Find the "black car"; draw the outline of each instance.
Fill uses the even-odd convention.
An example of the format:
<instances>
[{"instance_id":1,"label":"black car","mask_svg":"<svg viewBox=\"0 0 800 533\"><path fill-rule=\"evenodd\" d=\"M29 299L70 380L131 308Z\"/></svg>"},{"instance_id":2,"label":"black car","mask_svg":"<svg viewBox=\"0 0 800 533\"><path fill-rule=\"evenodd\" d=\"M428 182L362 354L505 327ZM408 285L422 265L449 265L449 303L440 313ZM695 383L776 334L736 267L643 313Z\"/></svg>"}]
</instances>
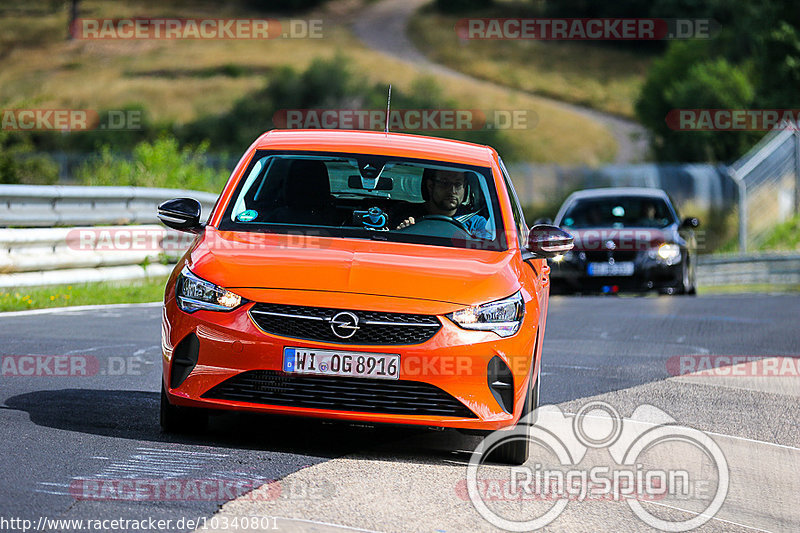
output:
<instances>
[{"instance_id":1,"label":"black car","mask_svg":"<svg viewBox=\"0 0 800 533\"><path fill-rule=\"evenodd\" d=\"M554 223L574 235L574 247L572 251L548 260L551 270L551 292L556 293L604 293L657 291L663 294L696 294L696 238L693 230L700 224L696 218L687 218L681 221L667 194L663 190L652 188L603 188L579 191L569 196L558 211Z\"/></svg>"}]
</instances>

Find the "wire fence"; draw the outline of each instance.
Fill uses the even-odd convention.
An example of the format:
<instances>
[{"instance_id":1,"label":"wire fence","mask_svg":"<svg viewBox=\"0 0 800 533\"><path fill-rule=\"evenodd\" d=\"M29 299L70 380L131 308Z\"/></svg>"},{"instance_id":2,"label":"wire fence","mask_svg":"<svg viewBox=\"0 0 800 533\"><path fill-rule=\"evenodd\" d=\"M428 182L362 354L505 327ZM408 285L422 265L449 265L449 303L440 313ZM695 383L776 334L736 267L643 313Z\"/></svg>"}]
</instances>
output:
<instances>
[{"instance_id":1,"label":"wire fence","mask_svg":"<svg viewBox=\"0 0 800 533\"><path fill-rule=\"evenodd\" d=\"M800 212L800 124L785 124L769 133L745 155L729 167L729 175L738 186L739 232L739 252L744 253L762 243L765 236L777 224Z\"/></svg>"},{"instance_id":2,"label":"wire fence","mask_svg":"<svg viewBox=\"0 0 800 533\"><path fill-rule=\"evenodd\" d=\"M677 205L688 205L705 210L712 208L727 208L736 205L737 193L735 184L729 176L727 167L723 165L685 163L657 164L608 165L597 167L518 163L507 165L520 199L524 205L535 205L562 201L570 193L580 189L606 187L654 187L666 190Z\"/></svg>"}]
</instances>

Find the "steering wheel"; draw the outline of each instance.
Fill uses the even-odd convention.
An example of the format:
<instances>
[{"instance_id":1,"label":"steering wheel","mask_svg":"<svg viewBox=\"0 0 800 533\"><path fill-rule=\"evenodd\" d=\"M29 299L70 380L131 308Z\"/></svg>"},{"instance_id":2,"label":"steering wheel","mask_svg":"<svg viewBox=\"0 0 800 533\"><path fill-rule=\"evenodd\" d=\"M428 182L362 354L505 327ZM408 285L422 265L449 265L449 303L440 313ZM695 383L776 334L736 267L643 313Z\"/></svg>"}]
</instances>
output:
<instances>
[{"instance_id":1,"label":"steering wheel","mask_svg":"<svg viewBox=\"0 0 800 533\"><path fill-rule=\"evenodd\" d=\"M444 215L433 214L435 215L429 215L423 216L420 220L422 221L426 220L439 221L447 222L455 226L464 232L471 236L473 236L471 232L464 223L452 217Z\"/></svg>"}]
</instances>

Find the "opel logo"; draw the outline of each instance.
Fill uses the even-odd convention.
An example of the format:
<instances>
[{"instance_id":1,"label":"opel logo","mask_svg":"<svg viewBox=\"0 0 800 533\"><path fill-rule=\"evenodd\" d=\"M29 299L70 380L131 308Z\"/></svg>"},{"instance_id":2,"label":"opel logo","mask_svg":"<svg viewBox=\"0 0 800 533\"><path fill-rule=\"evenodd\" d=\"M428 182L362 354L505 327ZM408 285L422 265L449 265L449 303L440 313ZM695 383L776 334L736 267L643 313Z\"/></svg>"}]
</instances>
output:
<instances>
[{"instance_id":1,"label":"opel logo","mask_svg":"<svg viewBox=\"0 0 800 533\"><path fill-rule=\"evenodd\" d=\"M360 327L358 325L358 317L352 313L347 311L336 314L330 321L330 326L333 334L342 339L347 339L353 336Z\"/></svg>"}]
</instances>

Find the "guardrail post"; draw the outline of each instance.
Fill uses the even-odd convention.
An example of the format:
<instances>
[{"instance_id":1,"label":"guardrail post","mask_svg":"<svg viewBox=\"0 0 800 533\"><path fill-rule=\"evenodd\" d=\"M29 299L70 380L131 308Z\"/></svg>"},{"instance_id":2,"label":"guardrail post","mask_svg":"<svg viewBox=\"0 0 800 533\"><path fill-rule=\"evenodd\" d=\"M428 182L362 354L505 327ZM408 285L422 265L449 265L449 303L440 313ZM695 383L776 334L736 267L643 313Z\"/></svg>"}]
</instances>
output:
<instances>
[{"instance_id":1,"label":"guardrail post","mask_svg":"<svg viewBox=\"0 0 800 533\"><path fill-rule=\"evenodd\" d=\"M794 216L800 214L800 120L798 120L795 125L794 130L794 169L795 179L794 202Z\"/></svg>"},{"instance_id":2,"label":"guardrail post","mask_svg":"<svg viewBox=\"0 0 800 533\"><path fill-rule=\"evenodd\" d=\"M746 183L738 175L736 171L733 167L728 167L728 173L732 180L737 184L738 190L738 216L739 226L738 230L739 240L739 253L746 253L747 247L747 190Z\"/></svg>"}]
</instances>

